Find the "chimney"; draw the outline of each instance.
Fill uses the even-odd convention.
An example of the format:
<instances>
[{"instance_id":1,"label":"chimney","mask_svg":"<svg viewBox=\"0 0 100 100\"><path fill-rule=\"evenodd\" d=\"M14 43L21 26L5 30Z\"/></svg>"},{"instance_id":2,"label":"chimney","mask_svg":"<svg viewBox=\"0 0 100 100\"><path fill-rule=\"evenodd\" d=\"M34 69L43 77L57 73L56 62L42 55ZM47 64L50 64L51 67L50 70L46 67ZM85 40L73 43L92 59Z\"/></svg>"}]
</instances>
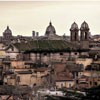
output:
<instances>
[{"instance_id":1,"label":"chimney","mask_svg":"<svg viewBox=\"0 0 100 100\"><path fill-rule=\"evenodd\" d=\"M32 31L32 37L35 37L35 31Z\"/></svg>"}]
</instances>

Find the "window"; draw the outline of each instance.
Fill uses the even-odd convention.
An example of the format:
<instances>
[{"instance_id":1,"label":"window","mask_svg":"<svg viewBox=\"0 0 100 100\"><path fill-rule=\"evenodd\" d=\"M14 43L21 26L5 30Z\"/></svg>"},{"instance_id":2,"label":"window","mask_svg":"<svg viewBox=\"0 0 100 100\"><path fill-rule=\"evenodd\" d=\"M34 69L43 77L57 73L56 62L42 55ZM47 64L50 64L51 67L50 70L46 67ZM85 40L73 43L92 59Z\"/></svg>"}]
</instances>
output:
<instances>
[{"instance_id":1,"label":"window","mask_svg":"<svg viewBox=\"0 0 100 100\"><path fill-rule=\"evenodd\" d=\"M76 84L80 83L78 82L80 81L76 80Z\"/></svg>"},{"instance_id":2,"label":"window","mask_svg":"<svg viewBox=\"0 0 100 100\"><path fill-rule=\"evenodd\" d=\"M47 53L42 54L45 56L47 56Z\"/></svg>"},{"instance_id":3,"label":"window","mask_svg":"<svg viewBox=\"0 0 100 100\"><path fill-rule=\"evenodd\" d=\"M20 82L20 76L17 77L17 82Z\"/></svg>"},{"instance_id":4,"label":"window","mask_svg":"<svg viewBox=\"0 0 100 100\"><path fill-rule=\"evenodd\" d=\"M64 86L62 82L61 85L62 88Z\"/></svg>"},{"instance_id":5,"label":"window","mask_svg":"<svg viewBox=\"0 0 100 100\"><path fill-rule=\"evenodd\" d=\"M69 87L71 87L71 83L69 83Z\"/></svg>"},{"instance_id":6,"label":"window","mask_svg":"<svg viewBox=\"0 0 100 100\"><path fill-rule=\"evenodd\" d=\"M75 32L75 40L77 40L77 32Z\"/></svg>"},{"instance_id":7,"label":"window","mask_svg":"<svg viewBox=\"0 0 100 100\"><path fill-rule=\"evenodd\" d=\"M85 39L87 39L88 34L89 33L85 32Z\"/></svg>"},{"instance_id":8,"label":"window","mask_svg":"<svg viewBox=\"0 0 100 100\"><path fill-rule=\"evenodd\" d=\"M78 72L76 72L76 76L78 76Z\"/></svg>"},{"instance_id":9,"label":"window","mask_svg":"<svg viewBox=\"0 0 100 100\"><path fill-rule=\"evenodd\" d=\"M97 82L93 82L95 83L93 84L97 86Z\"/></svg>"},{"instance_id":10,"label":"window","mask_svg":"<svg viewBox=\"0 0 100 100\"><path fill-rule=\"evenodd\" d=\"M63 53L60 53L60 55L63 55Z\"/></svg>"},{"instance_id":11,"label":"window","mask_svg":"<svg viewBox=\"0 0 100 100\"><path fill-rule=\"evenodd\" d=\"M14 47L10 48L13 50L11 51L14 51Z\"/></svg>"},{"instance_id":12,"label":"window","mask_svg":"<svg viewBox=\"0 0 100 100\"><path fill-rule=\"evenodd\" d=\"M77 55L77 52L75 52L75 55Z\"/></svg>"},{"instance_id":13,"label":"window","mask_svg":"<svg viewBox=\"0 0 100 100\"><path fill-rule=\"evenodd\" d=\"M92 82L90 80L90 85L92 85Z\"/></svg>"}]
</instances>

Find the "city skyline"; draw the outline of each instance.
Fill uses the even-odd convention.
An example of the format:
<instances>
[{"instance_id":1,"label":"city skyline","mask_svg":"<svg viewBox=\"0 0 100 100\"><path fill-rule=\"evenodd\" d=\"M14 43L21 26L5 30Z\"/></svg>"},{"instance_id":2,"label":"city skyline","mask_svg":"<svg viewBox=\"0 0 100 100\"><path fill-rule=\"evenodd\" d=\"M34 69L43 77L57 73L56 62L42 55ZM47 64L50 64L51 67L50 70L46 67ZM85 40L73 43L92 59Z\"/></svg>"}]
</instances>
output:
<instances>
[{"instance_id":1,"label":"city skyline","mask_svg":"<svg viewBox=\"0 0 100 100\"><path fill-rule=\"evenodd\" d=\"M37 32L39 32L39 35L44 35L45 33L46 28L49 24L50 20L51 21L56 30L56 32L58 35L62 35L65 33L66 35L70 35L70 31L69 30L71 26L71 24L75 21L78 25L79 29L81 25L85 20L88 24L90 29L90 31L92 35L96 34L100 34L99 32L99 28L100 22L98 21L100 16L100 2L98 1L62 1L64 2L58 1L37 1L29 1L31 2L25 1L20 2L18 1L7 1L1 2L0 0L0 36L2 36L2 34L8 25L12 31L12 34L16 36L17 35L21 35L30 36L32 35L32 31L34 30Z\"/></svg>"}]
</instances>

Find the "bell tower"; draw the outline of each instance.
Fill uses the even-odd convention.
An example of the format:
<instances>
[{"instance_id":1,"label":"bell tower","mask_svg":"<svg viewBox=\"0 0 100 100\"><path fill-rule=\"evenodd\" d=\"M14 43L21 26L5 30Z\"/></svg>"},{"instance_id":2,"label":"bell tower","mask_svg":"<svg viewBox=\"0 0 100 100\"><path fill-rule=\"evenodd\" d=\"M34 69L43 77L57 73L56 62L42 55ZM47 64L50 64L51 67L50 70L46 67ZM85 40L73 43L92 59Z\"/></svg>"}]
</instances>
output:
<instances>
[{"instance_id":1,"label":"bell tower","mask_svg":"<svg viewBox=\"0 0 100 100\"><path fill-rule=\"evenodd\" d=\"M74 22L71 26L70 31L70 35L71 33L70 37L70 41L79 41L79 36L78 31L79 33L78 25Z\"/></svg>"},{"instance_id":2,"label":"bell tower","mask_svg":"<svg viewBox=\"0 0 100 100\"><path fill-rule=\"evenodd\" d=\"M88 24L84 21L81 25L80 32L80 41L88 41L89 39L89 28Z\"/></svg>"},{"instance_id":3,"label":"bell tower","mask_svg":"<svg viewBox=\"0 0 100 100\"><path fill-rule=\"evenodd\" d=\"M81 25L80 32L80 47L84 49L89 49L89 28L88 24L84 21Z\"/></svg>"}]
</instances>

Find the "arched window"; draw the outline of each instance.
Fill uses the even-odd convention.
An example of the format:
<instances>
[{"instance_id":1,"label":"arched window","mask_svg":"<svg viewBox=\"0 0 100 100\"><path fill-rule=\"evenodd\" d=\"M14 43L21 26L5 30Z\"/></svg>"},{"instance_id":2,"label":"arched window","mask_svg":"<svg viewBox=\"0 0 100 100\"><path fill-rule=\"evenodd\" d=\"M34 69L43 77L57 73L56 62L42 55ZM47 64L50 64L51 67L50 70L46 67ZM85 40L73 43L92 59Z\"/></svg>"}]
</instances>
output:
<instances>
[{"instance_id":1,"label":"arched window","mask_svg":"<svg viewBox=\"0 0 100 100\"><path fill-rule=\"evenodd\" d=\"M87 36L87 32L85 32L85 39L87 40L88 39Z\"/></svg>"},{"instance_id":2,"label":"arched window","mask_svg":"<svg viewBox=\"0 0 100 100\"><path fill-rule=\"evenodd\" d=\"M75 32L75 40L77 40L77 32Z\"/></svg>"}]
</instances>

